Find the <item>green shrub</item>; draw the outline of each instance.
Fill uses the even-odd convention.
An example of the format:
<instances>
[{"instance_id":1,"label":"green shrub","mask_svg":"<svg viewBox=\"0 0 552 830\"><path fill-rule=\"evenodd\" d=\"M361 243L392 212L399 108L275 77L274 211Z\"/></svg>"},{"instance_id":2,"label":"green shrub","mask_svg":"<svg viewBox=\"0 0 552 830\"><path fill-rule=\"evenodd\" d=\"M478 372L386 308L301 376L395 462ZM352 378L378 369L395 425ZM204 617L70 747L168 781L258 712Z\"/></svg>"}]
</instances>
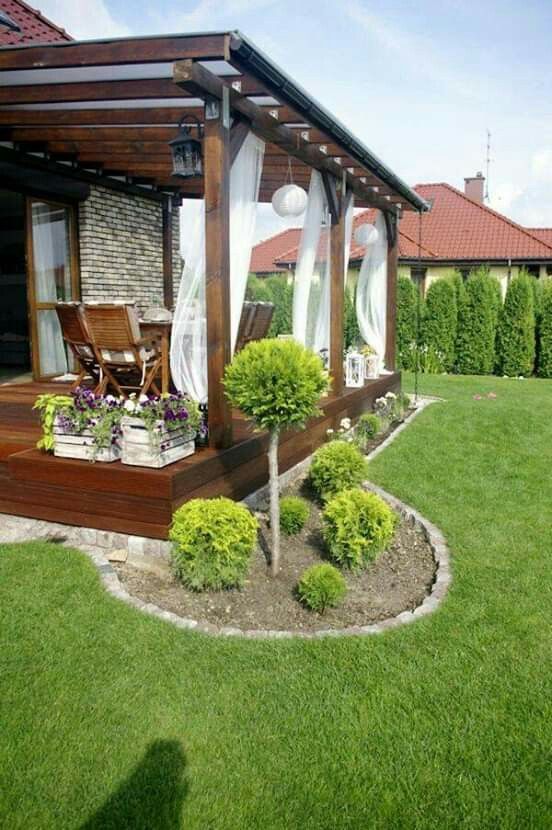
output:
<instances>
[{"instance_id":1,"label":"green shrub","mask_svg":"<svg viewBox=\"0 0 552 830\"><path fill-rule=\"evenodd\" d=\"M533 300L535 320L535 373L537 373L540 365L541 339L541 329L543 305L544 286L544 282L530 275L530 281L533 292Z\"/></svg>"},{"instance_id":2,"label":"green shrub","mask_svg":"<svg viewBox=\"0 0 552 830\"><path fill-rule=\"evenodd\" d=\"M368 441L376 437L376 436L382 429L382 422L378 415L374 413L364 413L359 418L356 427L356 436L361 446L366 445Z\"/></svg>"},{"instance_id":3,"label":"green shrub","mask_svg":"<svg viewBox=\"0 0 552 830\"><path fill-rule=\"evenodd\" d=\"M361 338L356 311L356 289L352 290L346 287L344 294L344 345L345 349L349 349L359 343Z\"/></svg>"},{"instance_id":4,"label":"green shrub","mask_svg":"<svg viewBox=\"0 0 552 830\"><path fill-rule=\"evenodd\" d=\"M326 500L344 489L354 487L362 483L367 474L367 462L357 448L352 444L337 439L321 447L314 454L309 473L310 482L315 492L322 500Z\"/></svg>"},{"instance_id":5,"label":"green shrub","mask_svg":"<svg viewBox=\"0 0 552 830\"><path fill-rule=\"evenodd\" d=\"M455 290L451 280L444 279L438 279L431 283L426 295L422 339L424 345L429 349L433 349L437 357L439 372L451 372L455 362L455 348L457 325L457 314Z\"/></svg>"},{"instance_id":6,"label":"green shrub","mask_svg":"<svg viewBox=\"0 0 552 830\"><path fill-rule=\"evenodd\" d=\"M378 495L359 489L350 489L343 491L329 501L323 512L323 533L331 558L340 565L355 571L376 560L378 554L386 548L392 540L397 521L396 516L388 505Z\"/></svg>"},{"instance_id":7,"label":"green shrub","mask_svg":"<svg viewBox=\"0 0 552 830\"><path fill-rule=\"evenodd\" d=\"M218 590L241 585L248 570L257 535L258 522L245 507L227 498L220 497L212 499L194 499L181 506L174 514L169 536L173 543L172 558L175 573L188 588L199 591L207 589Z\"/></svg>"},{"instance_id":8,"label":"green shrub","mask_svg":"<svg viewBox=\"0 0 552 830\"><path fill-rule=\"evenodd\" d=\"M304 572L298 584L297 589L300 600L311 610L323 613L327 607L333 607L339 604L345 595L347 590L344 577L335 567L326 563L311 566Z\"/></svg>"},{"instance_id":9,"label":"green shrub","mask_svg":"<svg viewBox=\"0 0 552 830\"><path fill-rule=\"evenodd\" d=\"M535 331L534 296L530 276L522 273L512 279L508 287L503 308L500 317L497 335L497 364L499 372L509 376L530 375L534 369L535 349Z\"/></svg>"},{"instance_id":10,"label":"green shrub","mask_svg":"<svg viewBox=\"0 0 552 830\"><path fill-rule=\"evenodd\" d=\"M274 312L270 329L268 335L270 337L276 337L281 334L292 334L293 283L288 283L288 277L286 273L281 275L275 275L267 278L267 286L270 293L270 300L274 305Z\"/></svg>"},{"instance_id":11,"label":"green shrub","mask_svg":"<svg viewBox=\"0 0 552 830\"><path fill-rule=\"evenodd\" d=\"M420 301L418 289L409 277L399 276L397 286L396 337L398 369L414 370L416 359L417 324L417 306Z\"/></svg>"},{"instance_id":12,"label":"green shrub","mask_svg":"<svg viewBox=\"0 0 552 830\"><path fill-rule=\"evenodd\" d=\"M290 535L294 535L300 532L304 526L309 516L310 510L308 503L302 498L291 496L280 499L280 527L285 534Z\"/></svg>"},{"instance_id":13,"label":"green shrub","mask_svg":"<svg viewBox=\"0 0 552 830\"><path fill-rule=\"evenodd\" d=\"M456 346L456 356L457 371L462 374L489 374L493 372L495 363L495 344L497 309L496 281L482 268L472 274L467 280L458 312L458 326Z\"/></svg>"},{"instance_id":14,"label":"green shrub","mask_svg":"<svg viewBox=\"0 0 552 830\"><path fill-rule=\"evenodd\" d=\"M265 302L272 302L272 296L266 278L260 278L253 274L249 274L246 292L246 299L250 301Z\"/></svg>"},{"instance_id":15,"label":"green shrub","mask_svg":"<svg viewBox=\"0 0 552 830\"><path fill-rule=\"evenodd\" d=\"M541 378L552 378L552 280L547 280L544 285L542 293L540 320L540 345L538 371Z\"/></svg>"}]
</instances>

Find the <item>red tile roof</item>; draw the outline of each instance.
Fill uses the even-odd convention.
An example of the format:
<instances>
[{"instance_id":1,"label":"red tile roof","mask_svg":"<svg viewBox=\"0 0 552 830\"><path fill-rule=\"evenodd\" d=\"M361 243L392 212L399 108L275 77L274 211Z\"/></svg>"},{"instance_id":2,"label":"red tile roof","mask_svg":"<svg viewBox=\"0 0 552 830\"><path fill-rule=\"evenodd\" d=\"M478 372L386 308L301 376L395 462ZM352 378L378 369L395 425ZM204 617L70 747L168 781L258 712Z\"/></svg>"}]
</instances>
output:
<instances>
[{"instance_id":1,"label":"red tile roof","mask_svg":"<svg viewBox=\"0 0 552 830\"><path fill-rule=\"evenodd\" d=\"M21 0L0 0L0 11L4 12L12 21L18 24L21 30L20 32L12 31L0 25L0 47L24 43L42 43L72 40L71 36L36 10Z\"/></svg>"},{"instance_id":2,"label":"red tile roof","mask_svg":"<svg viewBox=\"0 0 552 830\"><path fill-rule=\"evenodd\" d=\"M425 199L432 202L432 210L422 216L422 259L446 262L463 261L484 262L494 260L552 260L552 229L527 229L489 208L471 199L455 188L445 183L417 185L414 189ZM419 215L409 211L404 214L400 222L399 243L399 258L406 260L418 258ZM273 257L272 262L281 264L294 263L297 257L300 234L300 229L295 229L296 236L291 245L285 247L279 244L280 235L264 242L263 256ZM367 210L355 215L354 226L375 220L375 211ZM353 242L350 261L361 259L365 250ZM321 239L319 255L323 257L324 243ZM254 248L252 267L258 254ZM289 238L283 238L282 243L288 242Z\"/></svg>"},{"instance_id":3,"label":"red tile roof","mask_svg":"<svg viewBox=\"0 0 552 830\"><path fill-rule=\"evenodd\" d=\"M301 232L301 228L289 228L259 243L253 247L250 267L250 271L254 273L268 274L287 269L276 264L276 260L283 251L294 249L298 246Z\"/></svg>"}]
</instances>

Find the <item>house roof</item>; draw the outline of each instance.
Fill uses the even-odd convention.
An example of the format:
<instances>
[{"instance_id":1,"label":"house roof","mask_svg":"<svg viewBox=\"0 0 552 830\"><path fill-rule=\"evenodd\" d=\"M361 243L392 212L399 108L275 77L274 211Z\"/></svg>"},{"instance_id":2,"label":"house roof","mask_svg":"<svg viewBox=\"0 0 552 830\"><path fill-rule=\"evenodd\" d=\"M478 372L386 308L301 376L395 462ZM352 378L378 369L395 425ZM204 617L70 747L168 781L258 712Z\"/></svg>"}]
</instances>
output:
<instances>
[{"instance_id":1,"label":"house roof","mask_svg":"<svg viewBox=\"0 0 552 830\"><path fill-rule=\"evenodd\" d=\"M252 250L250 269L253 273L268 274L287 269L276 264L276 258L280 256L283 251L294 249L298 246L301 232L301 228L289 228L269 238L258 243Z\"/></svg>"},{"instance_id":2,"label":"house roof","mask_svg":"<svg viewBox=\"0 0 552 830\"><path fill-rule=\"evenodd\" d=\"M473 200L447 183L420 184L414 188L424 199L432 204L430 212L422 215L422 259L426 261L445 262L473 262L499 261L552 260L552 229L526 229L499 213ZM399 257L404 260L417 259L418 253L419 215L411 212L403 214L399 227ZM297 260L300 230L296 228L297 238L290 247L274 254L274 263L291 264ZM357 214L354 221L355 228L364 223L374 221L376 213L370 209ZM362 259L365 250L352 242L350 261ZM278 246L269 244L278 238L274 237L264 242L266 252L272 254ZM323 256L324 243L322 238L318 255ZM254 251L252 264L256 255Z\"/></svg>"},{"instance_id":3,"label":"house roof","mask_svg":"<svg viewBox=\"0 0 552 830\"><path fill-rule=\"evenodd\" d=\"M21 0L0 0L0 11L6 14L8 18L19 26L20 31L12 31L0 25L0 46L20 44L39 43L46 43L72 40L71 36L64 30L43 16L40 12Z\"/></svg>"}]
</instances>

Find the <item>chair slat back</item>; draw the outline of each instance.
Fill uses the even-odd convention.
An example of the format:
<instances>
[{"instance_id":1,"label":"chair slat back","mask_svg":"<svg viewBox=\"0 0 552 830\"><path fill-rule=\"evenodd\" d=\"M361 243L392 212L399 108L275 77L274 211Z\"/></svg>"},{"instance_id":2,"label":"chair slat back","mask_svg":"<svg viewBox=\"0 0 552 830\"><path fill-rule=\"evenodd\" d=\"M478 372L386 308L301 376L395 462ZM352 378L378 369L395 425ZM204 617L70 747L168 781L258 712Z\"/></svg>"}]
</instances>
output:
<instances>
[{"instance_id":1,"label":"chair slat back","mask_svg":"<svg viewBox=\"0 0 552 830\"><path fill-rule=\"evenodd\" d=\"M271 303L246 301L243 306L236 343L235 352L237 352L244 348L250 341L262 339L267 336L274 312L274 305Z\"/></svg>"},{"instance_id":2,"label":"chair slat back","mask_svg":"<svg viewBox=\"0 0 552 830\"><path fill-rule=\"evenodd\" d=\"M86 321L96 348L117 351L122 351L126 349L131 349L137 345L141 336L138 315L134 306L119 304L109 304L86 304L84 308Z\"/></svg>"},{"instance_id":3,"label":"chair slat back","mask_svg":"<svg viewBox=\"0 0 552 830\"><path fill-rule=\"evenodd\" d=\"M76 346L90 346L91 342L91 337L86 325L82 307L79 303L57 303L56 310L60 324L63 337L65 341Z\"/></svg>"}]
</instances>

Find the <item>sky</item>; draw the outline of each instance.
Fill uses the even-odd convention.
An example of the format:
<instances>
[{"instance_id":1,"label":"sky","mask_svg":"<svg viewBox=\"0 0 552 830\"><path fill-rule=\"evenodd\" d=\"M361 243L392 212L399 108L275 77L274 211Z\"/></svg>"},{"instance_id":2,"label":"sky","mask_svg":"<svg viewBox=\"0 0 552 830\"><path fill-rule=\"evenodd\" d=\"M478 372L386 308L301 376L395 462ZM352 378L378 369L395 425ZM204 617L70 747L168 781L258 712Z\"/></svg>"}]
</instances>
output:
<instances>
[{"instance_id":1,"label":"sky","mask_svg":"<svg viewBox=\"0 0 552 830\"><path fill-rule=\"evenodd\" d=\"M485 169L487 129L491 130L490 206L528 227L552 226L552 0L417 0L262 0L131 0L40 0L40 10L77 38L240 29L357 136L408 184L445 181L463 190L464 178ZM266 205L259 218L257 238L264 238L284 225Z\"/></svg>"}]
</instances>

